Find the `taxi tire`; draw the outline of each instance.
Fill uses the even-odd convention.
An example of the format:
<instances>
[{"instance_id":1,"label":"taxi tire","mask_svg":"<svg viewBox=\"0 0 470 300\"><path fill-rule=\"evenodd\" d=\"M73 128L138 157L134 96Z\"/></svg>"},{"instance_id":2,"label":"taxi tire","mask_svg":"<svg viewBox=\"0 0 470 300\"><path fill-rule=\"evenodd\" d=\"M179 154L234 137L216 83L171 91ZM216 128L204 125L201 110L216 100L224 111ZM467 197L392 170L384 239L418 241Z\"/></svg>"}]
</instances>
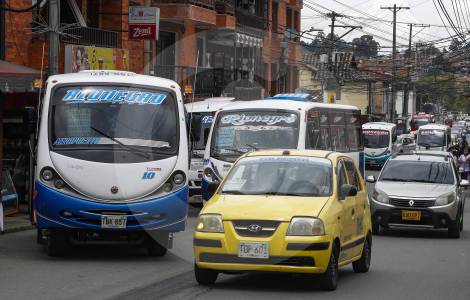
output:
<instances>
[{"instance_id":1,"label":"taxi tire","mask_svg":"<svg viewBox=\"0 0 470 300\"><path fill-rule=\"evenodd\" d=\"M211 285L215 284L216 281L218 276L218 272L212 270L199 268L195 263L194 267L194 271L196 280L200 285Z\"/></svg>"},{"instance_id":2,"label":"taxi tire","mask_svg":"<svg viewBox=\"0 0 470 300\"><path fill-rule=\"evenodd\" d=\"M359 273L365 273L369 271L371 259L371 246L369 240L366 238L363 249L362 254L360 259L352 263L353 268L354 272Z\"/></svg>"},{"instance_id":3,"label":"taxi tire","mask_svg":"<svg viewBox=\"0 0 470 300\"><path fill-rule=\"evenodd\" d=\"M323 290L332 291L336 290L338 281L339 273L338 262L337 257L338 257L337 253L336 246L333 246L328 266L326 271L323 275L322 273L321 287Z\"/></svg>"},{"instance_id":4,"label":"taxi tire","mask_svg":"<svg viewBox=\"0 0 470 300\"><path fill-rule=\"evenodd\" d=\"M67 235L64 231L51 229L48 236L46 245L46 249L48 256L53 256L51 257L64 255L66 251L67 241Z\"/></svg>"}]
</instances>

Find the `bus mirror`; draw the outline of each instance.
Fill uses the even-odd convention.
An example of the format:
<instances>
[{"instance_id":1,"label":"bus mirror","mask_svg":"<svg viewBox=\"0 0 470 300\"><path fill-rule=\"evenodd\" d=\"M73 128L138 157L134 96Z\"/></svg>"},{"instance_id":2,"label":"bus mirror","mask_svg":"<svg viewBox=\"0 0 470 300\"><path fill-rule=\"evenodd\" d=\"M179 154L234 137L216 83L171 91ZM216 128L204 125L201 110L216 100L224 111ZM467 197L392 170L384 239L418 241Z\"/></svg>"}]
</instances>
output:
<instances>
[{"instance_id":1,"label":"bus mirror","mask_svg":"<svg viewBox=\"0 0 470 300\"><path fill-rule=\"evenodd\" d=\"M200 140L201 136L201 128L202 130L201 121L201 117L197 115L192 115L190 120L191 124L191 139L196 142Z\"/></svg>"}]
</instances>

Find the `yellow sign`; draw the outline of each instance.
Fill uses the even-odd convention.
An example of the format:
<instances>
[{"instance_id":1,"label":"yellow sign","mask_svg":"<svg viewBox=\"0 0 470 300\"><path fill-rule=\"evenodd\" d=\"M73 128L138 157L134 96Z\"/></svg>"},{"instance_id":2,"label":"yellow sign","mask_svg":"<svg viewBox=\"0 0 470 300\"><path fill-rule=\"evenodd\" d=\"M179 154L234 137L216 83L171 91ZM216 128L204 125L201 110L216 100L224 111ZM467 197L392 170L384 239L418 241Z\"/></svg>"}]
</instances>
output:
<instances>
[{"instance_id":1,"label":"yellow sign","mask_svg":"<svg viewBox=\"0 0 470 300\"><path fill-rule=\"evenodd\" d=\"M39 79L35 79L34 82L34 88L38 89L41 88L42 84L42 81Z\"/></svg>"},{"instance_id":2,"label":"yellow sign","mask_svg":"<svg viewBox=\"0 0 470 300\"><path fill-rule=\"evenodd\" d=\"M336 93L333 91L328 91L328 103L330 104L334 104L335 102Z\"/></svg>"},{"instance_id":3,"label":"yellow sign","mask_svg":"<svg viewBox=\"0 0 470 300\"><path fill-rule=\"evenodd\" d=\"M107 48L87 46L77 45L66 45L66 54L65 69L66 73L71 72L78 72L84 70L112 70L129 71L129 52L127 49Z\"/></svg>"},{"instance_id":4,"label":"yellow sign","mask_svg":"<svg viewBox=\"0 0 470 300\"><path fill-rule=\"evenodd\" d=\"M186 85L184 91L185 89L185 93L188 94L192 94L193 92L193 87L190 85Z\"/></svg>"}]
</instances>

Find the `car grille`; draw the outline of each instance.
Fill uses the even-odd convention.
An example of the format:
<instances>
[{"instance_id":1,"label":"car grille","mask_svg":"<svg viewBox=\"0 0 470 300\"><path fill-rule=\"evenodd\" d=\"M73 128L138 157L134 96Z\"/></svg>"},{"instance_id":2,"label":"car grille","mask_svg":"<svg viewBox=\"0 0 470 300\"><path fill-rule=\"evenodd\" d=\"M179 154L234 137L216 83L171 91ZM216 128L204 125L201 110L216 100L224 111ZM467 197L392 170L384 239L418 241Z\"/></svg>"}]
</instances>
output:
<instances>
[{"instance_id":1,"label":"car grille","mask_svg":"<svg viewBox=\"0 0 470 300\"><path fill-rule=\"evenodd\" d=\"M297 267L315 267L315 261L313 257L288 257L276 256L270 257L266 259L254 258L241 258L235 255L224 254L206 253L200 253L200 261L208 263L222 263L245 264L272 265L292 266Z\"/></svg>"},{"instance_id":2,"label":"car grille","mask_svg":"<svg viewBox=\"0 0 470 300\"><path fill-rule=\"evenodd\" d=\"M426 200L408 199L394 198L390 198L390 204L394 206L400 207L415 208L426 208L434 206L435 200Z\"/></svg>"},{"instance_id":3,"label":"car grille","mask_svg":"<svg viewBox=\"0 0 470 300\"><path fill-rule=\"evenodd\" d=\"M235 221L231 221L238 235L245 237L269 237L273 235L280 223L279 221L255 220L239 220Z\"/></svg>"}]
</instances>

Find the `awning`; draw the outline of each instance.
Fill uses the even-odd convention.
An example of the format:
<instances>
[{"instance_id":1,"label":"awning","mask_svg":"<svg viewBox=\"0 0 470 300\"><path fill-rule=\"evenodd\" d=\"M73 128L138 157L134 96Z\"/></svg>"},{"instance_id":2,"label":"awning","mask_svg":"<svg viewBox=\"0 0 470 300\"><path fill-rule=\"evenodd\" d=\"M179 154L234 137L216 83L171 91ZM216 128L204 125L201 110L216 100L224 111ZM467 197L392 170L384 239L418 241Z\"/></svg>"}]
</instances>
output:
<instances>
[{"instance_id":1,"label":"awning","mask_svg":"<svg viewBox=\"0 0 470 300\"><path fill-rule=\"evenodd\" d=\"M34 83L35 79L40 79L42 73L38 70L15 64L2 60L0 60L0 91L4 93L29 92L35 92Z\"/></svg>"}]
</instances>

